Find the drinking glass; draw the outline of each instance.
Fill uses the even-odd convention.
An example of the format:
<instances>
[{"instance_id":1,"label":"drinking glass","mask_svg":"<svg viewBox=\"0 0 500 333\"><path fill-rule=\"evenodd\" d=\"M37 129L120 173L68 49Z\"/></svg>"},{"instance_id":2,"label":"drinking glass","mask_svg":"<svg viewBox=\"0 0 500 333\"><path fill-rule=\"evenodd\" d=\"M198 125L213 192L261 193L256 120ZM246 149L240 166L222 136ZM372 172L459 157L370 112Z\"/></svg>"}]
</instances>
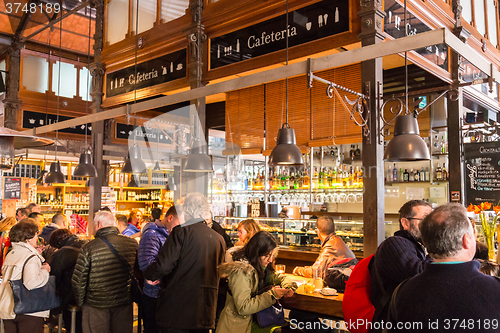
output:
<instances>
[{"instance_id":1,"label":"drinking glass","mask_svg":"<svg viewBox=\"0 0 500 333\"><path fill-rule=\"evenodd\" d=\"M282 264L277 264L276 266L275 264L275 269L277 273L282 274L284 274L286 269L286 265Z\"/></svg>"}]
</instances>

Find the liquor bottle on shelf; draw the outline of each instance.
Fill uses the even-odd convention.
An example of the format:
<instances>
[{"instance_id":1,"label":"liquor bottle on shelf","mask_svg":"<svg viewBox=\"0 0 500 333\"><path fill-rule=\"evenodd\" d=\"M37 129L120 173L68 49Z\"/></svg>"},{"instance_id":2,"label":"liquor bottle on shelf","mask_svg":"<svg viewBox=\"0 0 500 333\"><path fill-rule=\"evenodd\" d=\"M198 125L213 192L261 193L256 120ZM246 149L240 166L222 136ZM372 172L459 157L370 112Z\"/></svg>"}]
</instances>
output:
<instances>
[{"instance_id":1,"label":"liquor bottle on shelf","mask_svg":"<svg viewBox=\"0 0 500 333\"><path fill-rule=\"evenodd\" d=\"M405 182L409 182L409 176L410 176L406 168L403 175L403 181Z\"/></svg>"},{"instance_id":2,"label":"liquor bottle on shelf","mask_svg":"<svg viewBox=\"0 0 500 333\"><path fill-rule=\"evenodd\" d=\"M414 181L420 181L420 173L418 169L415 169L414 177Z\"/></svg>"},{"instance_id":3,"label":"liquor bottle on shelf","mask_svg":"<svg viewBox=\"0 0 500 333\"><path fill-rule=\"evenodd\" d=\"M363 187L363 170L364 169L360 168L358 174L358 187L361 188Z\"/></svg>"},{"instance_id":4,"label":"liquor bottle on shelf","mask_svg":"<svg viewBox=\"0 0 500 333\"><path fill-rule=\"evenodd\" d=\"M425 175L425 171L423 166L421 170L420 169L420 173L419 177L420 181L428 181L428 180Z\"/></svg>"},{"instance_id":5,"label":"liquor bottle on shelf","mask_svg":"<svg viewBox=\"0 0 500 333\"><path fill-rule=\"evenodd\" d=\"M403 170L401 167L399 170L399 175L398 180L399 182L403 182L404 180L404 175Z\"/></svg>"},{"instance_id":6,"label":"liquor bottle on shelf","mask_svg":"<svg viewBox=\"0 0 500 333\"><path fill-rule=\"evenodd\" d=\"M342 186L343 173L342 170L342 165L339 165L338 170L337 168L336 182L336 186L337 188L341 188Z\"/></svg>"},{"instance_id":7,"label":"liquor bottle on shelf","mask_svg":"<svg viewBox=\"0 0 500 333\"><path fill-rule=\"evenodd\" d=\"M304 172L303 183L303 188L305 189L309 189L311 185L310 182L310 177L306 168Z\"/></svg>"},{"instance_id":8,"label":"liquor bottle on shelf","mask_svg":"<svg viewBox=\"0 0 500 333\"><path fill-rule=\"evenodd\" d=\"M359 145L356 145L355 156L356 159L361 159L361 152L359 148Z\"/></svg>"},{"instance_id":9,"label":"liquor bottle on shelf","mask_svg":"<svg viewBox=\"0 0 500 333\"><path fill-rule=\"evenodd\" d=\"M441 153L441 146L438 137L438 135L435 135L434 138L433 147L433 151L431 151L435 154L437 154Z\"/></svg>"},{"instance_id":10,"label":"liquor bottle on shelf","mask_svg":"<svg viewBox=\"0 0 500 333\"><path fill-rule=\"evenodd\" d=\"M437 163L436 172L436 180L441 181L443 180L443 174L442 169L439 162Z\"/></svg>"},{"instance_id":11,"label":"liquor bottle on shelf","mask_svg":"<svg viewBox=\"0 0 500 333\"><path fill-rule=\"evenodd\" d=\"M332 167L328 175L328 187L331 188L335 188L336 174L336 172L335 167Z\"/></svg>"},{"instance_id":12,"label":"liquor bottle on shelf","mask_svg":"<svg viewBox=\"0 0 500 333\"><path fill-rule=\"evenodd\" d=\"M354 186L354 173L353 166L350 167L350 168L348 180L348 188L353 188Z\"/></svg>"},{"instance_id":13,"label":"liquor bottle on shelf","mask_svg":"<svg viewBox=\"0 0 500 333\"><path fill-rule=\"evenodd\" d=\"M391 182L393 177L393 172L391 167L389 164L387 171L385 181L387 182Z\"/></svg>"},{"instance_id":14,"label":"liquor bottle on shelf","mask_svg":"<svg viewBox=\"0 0 500 333\"><path fill-rule=\"evenodd\" d=\"M353 145L351 145L351 148L349 154L351 160L354 160L356 153L355 146Z\"/></svg>"},{"instance_id":15,"label":"liquor bottle on shelf","mask_svg":"<svg viewBox=\"0 0 500 333\"><path fill-rule=\"evenodd\" d=\"M429 167L426 167L425 170L425 177L426 181L430 181L430 172Z\"/></svg>"},{"instance_id":16,"label":"liquor bottle on shelf","mask_svg":"<svg viewBox=\"0 0 500 333\"><path fill-rule=\"evenodd\" d=\"M394 165L392 172L392 180L393 182L397 182L398 180L398 173L395 162Z\"/></svg>"},{"instance_id":17,"label":"liquor bottle on shelf","mask_svg":"<svg viewBox=\"0 0 500 333\"><path fill-rule=\"evenodd\" d=\"M446 149L446 143L445 138L443 135L441 138L441 153L444 154L447 152Z\"/></svg>"},{"instance_id":18,"label":"liquor bottle on shelf","mask_svg":"<svg viewBox=\"0 0 500 333\"><path fill-rule=\"evenodd\" d=\"M409 174L409 182L411 182L415 181L414 176L414 171L412 167Z\"/></svg>"},{"instance_id":19,"label":"liquor bottle on shelf","mask_svg":"<svg viewBox=\"0 0 500 333\"><path fill-rule=\"evenodd\" d=\"M248 190L251 190L249 191L253 190L253 177L251 172L249 172L248 175Z\"/></svg>"},{"instance_id":20,"label":"liquor bottle on shelf","mask_svg":"<svg viewBox=\"0 0 500 333\"><path fill-rule=\"evenodd\" d=\"M446 169L444 162L443 164L442 170L443 175L442 177L443 179L441 180L448 180L448 173Z\"/></svg>"},{"instance_id":21,"label":"liquor bottle on shelf","mask_svg":"<svg viewBox=\"0 0 500 333\"><path fill-rule=\"evenodd\" d=\"M318 176L319 178L318 172L318 168L316 167L315 166L314 171L312 178L312 188L314 189L318 189Z\"/></svg>"},{"instance_id":22,"label":"liquor bottle on shelf","mask_svg":"<svg viewBox=\"0 0 500 333\"><path fill-rule=\"evenodd\" d=\"M343 188L347 188L349 183L349 174L347 170L347 166L345 164L344 166L343 175L342 186Z\"/></svg>"}]
</instances>

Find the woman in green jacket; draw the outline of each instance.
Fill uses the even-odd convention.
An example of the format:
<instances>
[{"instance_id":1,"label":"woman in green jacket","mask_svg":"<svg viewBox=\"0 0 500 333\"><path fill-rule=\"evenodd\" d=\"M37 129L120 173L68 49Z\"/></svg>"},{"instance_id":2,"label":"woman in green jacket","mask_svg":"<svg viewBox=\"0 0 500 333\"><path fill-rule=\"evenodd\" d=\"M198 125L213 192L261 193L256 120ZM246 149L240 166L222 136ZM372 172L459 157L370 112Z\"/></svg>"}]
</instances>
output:
<instances>
[{"instance_id":1,"label":"woman in green jacket","mask_svg":"<svg viewBox=\"0 0 500 333\"><path fill-rule=\"evenodd\" d=\"M261 231L254 235L242 249L233 254L234 262L222 264L219 268L219 272L222 278L227 278L229 289L225 306L218 321L216 333L245 333L266 331L259 327L253 319L254 314L271 306L280 298L292 296L293 290L285 288L286 284L283 275L275 273L273 266L273 261L277 248L277 244L273 236L267 232ZM266 292L258 293L268 287ZM268 333L273 329L269 328Z\"/></svg>"}]
</instances>

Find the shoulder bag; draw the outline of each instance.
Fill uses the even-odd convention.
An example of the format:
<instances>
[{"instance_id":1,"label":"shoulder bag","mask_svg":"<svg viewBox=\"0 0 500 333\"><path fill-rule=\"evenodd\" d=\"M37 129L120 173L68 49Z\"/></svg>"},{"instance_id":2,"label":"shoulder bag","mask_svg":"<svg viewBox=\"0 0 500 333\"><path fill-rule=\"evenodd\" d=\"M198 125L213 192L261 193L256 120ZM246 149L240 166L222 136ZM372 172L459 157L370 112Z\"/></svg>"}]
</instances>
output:
<instances>
[{"instance_id":1,"label":"shoulder bag","mask_svg":"<svg viewBox=\"0 0 500 333\"><path fill-rule=\"evenodd\" d=\"M49 279L45 285L36 289L28 290L25 286L23 282L24 269L27 262L33 257L37 257L33 254L25 261L22 268L21 279L17 280L9 280L12 289L14 301L14 314L29 314L52 309L60 306L60 302L56 294L56 289L55 276L50 276Z\"/></svg>"},{"instance_id":2,"label":"shoulder bag","mask_svg":"<svg viewBox=\"0 0 500 333\"><path fill-rule=\"evenodd\" d=\"M265 328L269 327L282 326L285 324L285 320L284 311L282 306L277 299L277 301L273 305L256 313L254 317L260 327ZM254 296L259 295L272 289L273 287L272 285L268 285L257 292Z\"/></svg>"},{"instance_id":3,"label":"shoulder bag","mask_svg":"<svg viewBox=\"0 0 500 333\"><path fill-rule=\"evenodd\" d=\"M118 258L124 269L128 273L130 280L130 289L132 300L139 305L142 301L143 292L137 279L131 272L133 268L129 264L117 251L106 238L102 237L100 239L108 246L117 259Z\"/></svg>"}]
</instances>

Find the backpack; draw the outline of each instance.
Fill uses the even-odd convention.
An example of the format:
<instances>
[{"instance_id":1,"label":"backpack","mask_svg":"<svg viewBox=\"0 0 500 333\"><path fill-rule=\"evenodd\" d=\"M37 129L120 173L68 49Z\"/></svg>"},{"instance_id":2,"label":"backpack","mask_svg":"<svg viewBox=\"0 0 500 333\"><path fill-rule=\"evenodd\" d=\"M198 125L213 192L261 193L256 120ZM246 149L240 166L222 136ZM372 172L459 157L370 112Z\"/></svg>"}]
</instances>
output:
<instances>
[{"instance_id":1,"label":"backpack","mask_svg":"<svg viewBox=\"0 0 500 333\"><path fill-rule=\"evenodd\" d=\"M324 284L328 287L333 288L342 293L345 291L346 283L352 273L352 269L353 269L359 261L355 258L344 258L335 260L328 264L324 276L323 280Z\"/></svg>"},{"instance_id":2,"label":"backpack","mask_svg":"<svg viewBox=\"0 0 500 333\"><path fill-rule=\"evenodd\" d=\"M375 308L370 299L371 291L371 280L369 268L373 259L374 255L370 255L370 256L361 260L354 268L349 278L346 282L346 286L342 306L344 317L348 330L353 333L367 333L371 322L375 313Z\"/></svg>"}]
</instances>

